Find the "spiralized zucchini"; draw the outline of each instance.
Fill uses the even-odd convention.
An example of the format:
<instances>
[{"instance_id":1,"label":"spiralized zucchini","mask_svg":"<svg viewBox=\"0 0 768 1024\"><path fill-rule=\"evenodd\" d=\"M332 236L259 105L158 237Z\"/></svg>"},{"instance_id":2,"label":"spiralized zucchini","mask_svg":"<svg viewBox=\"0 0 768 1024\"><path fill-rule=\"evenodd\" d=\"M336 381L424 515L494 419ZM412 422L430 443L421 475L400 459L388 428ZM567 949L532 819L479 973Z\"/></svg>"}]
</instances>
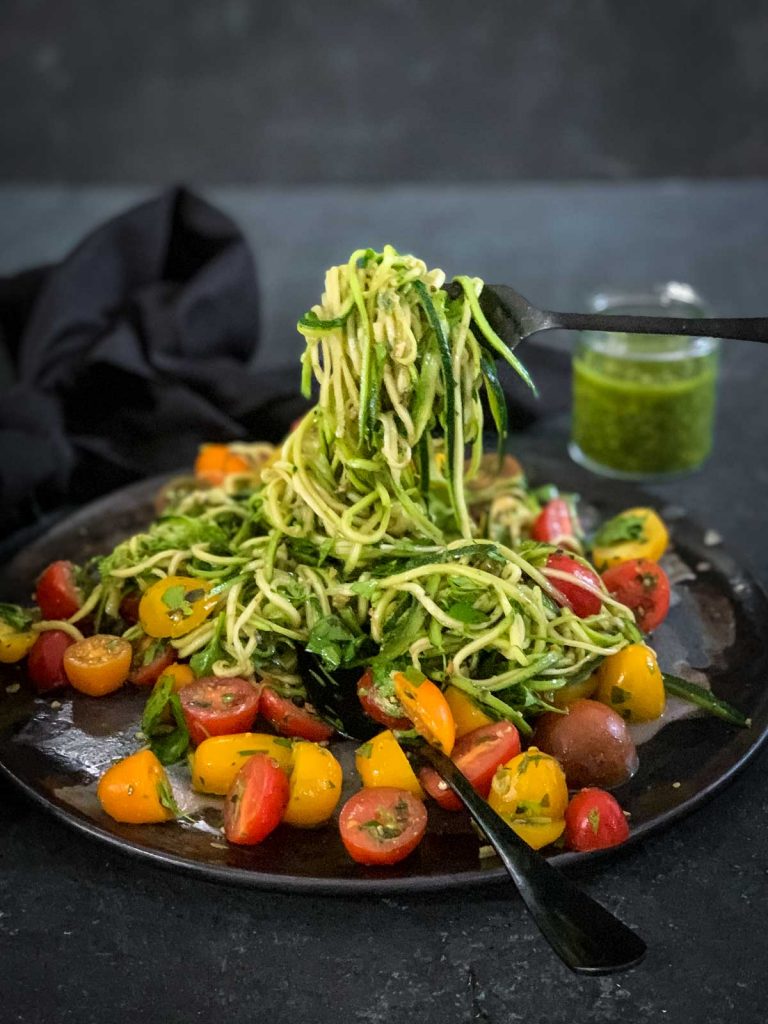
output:
<instances>
[{"instance_id":1,"label":"spiralized zucchini","mask_svg":"<svg viewBox=\"0 0 768 1024\"><path fill-rule=\"evenodd\" d=\"M298 322L306 341L302 382L307 397L315 378L318 400L277 450L263 445L237 446L254 464L254 474L228 478L221 487L179 491L149 530L124 542L98 564L100 580L88 603L102 616L115 616L122 596L168 575L192 575L214 582L220 609L196 630L173 641L182 657L193 657L193 667L220 675L266 674L288 695L304 694L296 656L297 646L308 646L328 668L373 665L377 683L386 688L392 669L413 664L435 680L465 689L494 713L526 727L525 716L545 708L554 689L591 672L600 658L617 651L638 636L631 612L602 591L601 612L583 620L554 600L555 584L541 570L552 547L524 540L539 507L514 461L483 453L485 402L502 443L506 432L506 407L494 364L502 357L530 384L526 371L485 322L478 304L482 281L461 276L458 299L443 290L444 274L388 246L380 253L362 249L326 273L323 299ZM142 633L137 625L125 634L134 639Z\"/></svg>"}]
</instances>

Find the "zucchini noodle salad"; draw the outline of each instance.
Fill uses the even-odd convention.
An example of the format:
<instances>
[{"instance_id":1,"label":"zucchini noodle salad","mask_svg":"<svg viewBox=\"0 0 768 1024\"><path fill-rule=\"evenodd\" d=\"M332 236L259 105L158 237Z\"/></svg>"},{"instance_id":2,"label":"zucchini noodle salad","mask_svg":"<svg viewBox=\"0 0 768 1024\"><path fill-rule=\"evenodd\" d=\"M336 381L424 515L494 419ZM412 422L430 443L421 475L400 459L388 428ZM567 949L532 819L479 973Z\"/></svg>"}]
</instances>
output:
<instances>
[{"instance_id":1,"label":"zucchini noodle salad","mask_svg":"<svg viewBox=\"0 0 768 1024\"><path fill-rule=\"evenodd\" d=\"M644 637L662 622L670 605L669 580L659 562L668 544L667 528L652 508L628 509L585 537L572 496L529 486L517 461L505 452L508 410L496 366L503 359L531 389L530 375L482 315L482 280L460 275L448 291L443 273L387 245L382 252L361 249L327 272L321 301L301 318L303 395L317 400L278 447L263 443L202 446L193 477L180 477L163 488L162 508L149 528L82 566L54 561L37 580L35 610L0 604L0 661L27 661L27 679L42 697L69 685L91 697L104 697L128 683L148 688L137 752L107 769L97 788L103 810L119 821L143 824L184 817L163 766L189 760L192 788L224 799L224 834L231 843L260 843L280 822L311 828L329 821L341 796L342 769L327 746L335 731L367 741L356 750L356 767L364 788L346 801L338 821L342 840L352 859L368 865L396 863L414 849L426 829L425 792L446 810L460 810L458 798L429 766L416 775L410 761L426 741L448 755L522 839L537 848L560 841L579 851L614 845L628 836L627 821L611 793L578 787L619 787L638 766L630 724L661 720L667 692L737 725L749 724L742 714L701 687L662 673ZM496 452L483 451L491 426L496 435ZM251 733L258 715L274 732Z\"/></svg>"}]
</instances>

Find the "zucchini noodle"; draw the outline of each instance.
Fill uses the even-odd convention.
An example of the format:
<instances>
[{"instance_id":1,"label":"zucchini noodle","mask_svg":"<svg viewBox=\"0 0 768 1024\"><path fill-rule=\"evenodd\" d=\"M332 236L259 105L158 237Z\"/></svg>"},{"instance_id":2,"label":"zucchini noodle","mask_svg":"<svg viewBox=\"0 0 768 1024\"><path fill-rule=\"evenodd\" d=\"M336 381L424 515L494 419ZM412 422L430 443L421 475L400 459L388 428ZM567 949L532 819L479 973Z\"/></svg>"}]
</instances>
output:
<instances>
[{"instance_id":1,"label":"zucchini noodle","mask_svg":"<svg viewBox=\"0 0 768 1024\"><path fill-rule=\"evenodd\" d=\"M387 245L381 253L358 249L345 264L328 270L322 300L298 321L307 346L302 358L302 390L308 398L315 380L318 400L278 448L262 444L232 446L253 468L218 485L171 488L166 509L147 531L130 538L97 563L98 573L87 609L109 619L125 594L141 592L166 575L199 577L210 585L219 603L204 624L173 641L179 655L217 675L267 676L286 696L305 696L296 652L307 646L328 668L373 666L376 683L385 687L393 669L414 666L443 685L450 682L469 693L493 715L509 718L527 730L527 718L549 707L556 689L590 674L602 659L638 637L632 613L597 586L601 611L582 620L571 611L556 588L566 574L544 568L553 547L526 539L540 507L513 459L483 453L486 407L502 444L507 430L506 407L494 362L504 358L529 385L528 373L484 319L478 301L483 285L477 278L459 277L456 299L443 290L444 274ZM127 632L134 639L143 632L136 625Z\"/></svg>"}]
</instances>

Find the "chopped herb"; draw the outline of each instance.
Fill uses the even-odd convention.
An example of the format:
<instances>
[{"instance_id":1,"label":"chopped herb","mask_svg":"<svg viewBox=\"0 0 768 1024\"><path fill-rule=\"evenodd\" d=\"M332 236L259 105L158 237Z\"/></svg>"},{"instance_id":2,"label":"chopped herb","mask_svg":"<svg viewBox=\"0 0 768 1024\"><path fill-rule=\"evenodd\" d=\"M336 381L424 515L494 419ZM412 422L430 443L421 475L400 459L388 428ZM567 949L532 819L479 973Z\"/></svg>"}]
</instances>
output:
<instances>
[{"instance_id":1,"label":"chopped herb","mask_svg":"<svg viewBox=\"0 0 768 1024\"><path fill-rule=\"evenodd\" d=\"M594 544L598 546L611 546L617 544L633 542L642 542L646 540L644 529L646 517L634 515L622 514L609 520L601 526L594 538Z\"/></svg>"},{"instance_id":2,"label":"chopped herb","mask_svg":"<svg viewBox=\"0 0 768 1024\"><path fill-rule=\"evenodd\" d=\"M273 738L276 745L290 749L292 749L293 745L293 740L287 737L277 736Z\"/></svg>"},{"instance_id":3,"label":"chopped herb","mask_svg":"<svg viewBox=\"0 0 768 1024\"><path fill-rule=\"evenodd\" d=\"M157 792L161 805L172 812L175 817L181 816L181 811L172 791L170 784L166 778L157 783Z\"/></svg>"},{"instance_id":4,"label":"chopped herb","mask_svg":"<svg viewBox=\"0 0 768 1024\"><path fill-rule=\"evenodd\" d=\"M358 747L356 753L365 758L370 758L372 753L372 742L368 742Z\"/></svg>"},{"instance_id":5,"label":"chopped herb","mask_svg":"<svg viewBox=\"0 0 768 1024\"><path fill-rule=\"evenodd\" d=\"M598 832L600 824L600 813L597 807L593 807L589 812L587 816L590 825L595 836Z\"/></svg>"},{"instance_id":6,"label":"chopped herb","mask_svg":"<svg viewBox=\"0 0 768 1024\"><path fill-rule=\"evenodd\" d=\"M408 681L418 688L427 680L427 677L419 670L409 665L402 673ZM412 697L416 696L411 693L405 695Z\"/></svg>"},{"instance_id":7,"label":"chopped herb","mask_svg":"<svg viewBox=\"0 0 768 1024\"><path fill-rule=\"evenodd\" d=\"M0 603L0 620L18 632L22 632L28 629L32 622L32 616L24 609L18 605L7 603Z\"/></svg>"},{"instance_id":8,"label":"chopped herb","mask_svg":"<svg viewBox=\"0 0 768 1024\"><path fill-rule=\"evenodd\" d=\"M218 618L213 636L206 646L192 656L190 660L190 667L198 678L202 678L212 674L214 664L225 657L226 653L221 643L221 638L225 621L225 615L223 612Z\"/></svg>"},{"instance_id":9,"label":"chopped herb","mask_svg":"<svg viewBox=\"0 0 768 1024\"><path fill-rule=\"evenodd\" d=\"M192 607L187 597L186 587L182 584L177 584L167 588L163 594L161 599L163 604L172 612L180 612L182 616L187 617L192 614Z\"/></svg>"},{"instance_id":10,"label":"chopped herb","mask_svg":"<svg viewBox=\"0 0 768 1024\"><path fill-rule=\"evenodd\" d=\"M631 696L627 691L616 685L611 686L611 703L617 705L625 703Z\"/></svg>"},{"instance_id":11,"label":"chopped herb","mask_svg":"<svg viewBox=\"0 0 768 1024\"><path fill-rule=\"evenodd\" d=\"M360 645L366 640L362 633L355 635L339 617L333 614L318 621L310 631L305 650L317 655L329 669L333 670L353 662L357 655Z\"/></svg>"},{"instance_id":12,"label":"chopped herb","mask_svg":"<svg viewBox=\"0 0 768 1024\"><path fill-rule=\"evenodd\" d=\"M266 754L269 752L265 749L261 748L257 748L253 749L247 749L238 751L238 756L243 757L248 757L253 756L259 754ZM236 762L232 762L233 766Z\"/></svg>"},{"instance_id":13,"label":"chopped herb","mask_svg":"<svg viewBox=\"0 0 768 1024\"><path fill-rule=\"evenodd\" d=\"M402 833L403 829L399 826L394 824L386 824L374 819L359 825L360 830L367 830L373 838L380 842L382 842L399 837Z\"/></svg>"},{"instance_id":14,"label":"chopped herb","mask_svg":"<svg viewBox=\"0 0 768 1024\"><path fill-rule=\"evenodd\" d=\"M480 611L467 601L456 601L447 608L447 614L453 618L465 624L476 624L485 621L487 617L484 613Z\"/></svg>"},{"instance_id":15,"label":"chopped herb","mask_svg":"<svg viewBox=\"0 0 768 1024\"><path fill-rule=\"evenodd\" d=\"M238 695L232 692L228 692L221 695L221 700L225 705L230 705L236 700Z\"/></svg>"}]
</instances>

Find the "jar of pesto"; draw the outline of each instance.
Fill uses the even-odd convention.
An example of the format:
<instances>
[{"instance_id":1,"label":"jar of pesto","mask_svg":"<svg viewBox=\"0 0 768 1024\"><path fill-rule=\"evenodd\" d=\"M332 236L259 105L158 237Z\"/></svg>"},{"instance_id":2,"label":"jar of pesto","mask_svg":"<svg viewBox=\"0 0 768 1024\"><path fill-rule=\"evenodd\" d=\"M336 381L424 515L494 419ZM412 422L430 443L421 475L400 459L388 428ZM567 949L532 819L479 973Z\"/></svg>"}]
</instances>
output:
<instances>
[{"instance_id":1,"label":"jar of pesto","mask_svg":"<svg viewBox=\"0 0 768 1024\"><path fill-rule=\"evenodd\" d=\"M573 359L573 402L570 452L575 461L598 473L628 479L652 478L695 470L710 454L713 438L719 351L719 343L711 338L593 332L581 333ZM689 317L709 315L701 300L690 286L673 282L639 295L600 293L591 300L592 311Z\"/></svg>"}]
</instances>

